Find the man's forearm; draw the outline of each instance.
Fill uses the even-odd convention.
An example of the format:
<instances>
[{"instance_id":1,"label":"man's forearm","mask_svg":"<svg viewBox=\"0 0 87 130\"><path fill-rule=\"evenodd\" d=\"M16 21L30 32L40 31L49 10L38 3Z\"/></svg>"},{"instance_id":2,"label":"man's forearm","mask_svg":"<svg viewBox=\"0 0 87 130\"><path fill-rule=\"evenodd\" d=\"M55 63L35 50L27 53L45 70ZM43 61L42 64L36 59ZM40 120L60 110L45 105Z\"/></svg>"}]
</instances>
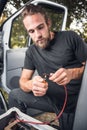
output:
<instances>
[{"instance_id":1,"label":"man's forearm","mask_svg":"<svg viewBox=\"0 0 87 130\"><path fill-rule=\"evenodd\" d=\"M71 75L71 79L77 79L81 78L81 77L83 74L84 70L84 66L83 66L79 68L68 69L69 72L70 70Z\"/></svg>"},{"instance_id":2,"label":"man's forearm","mask_svg":"<svg viewBox=\"0 0 87 130\"><path fill-rule=\"evenodd\" d=\"M27 80L23 78L19 80L21 81L18 83L20 83L20 87L23 91L28 92L30 92L32 89L32 80Z\"/></svg>"}]
</instances>

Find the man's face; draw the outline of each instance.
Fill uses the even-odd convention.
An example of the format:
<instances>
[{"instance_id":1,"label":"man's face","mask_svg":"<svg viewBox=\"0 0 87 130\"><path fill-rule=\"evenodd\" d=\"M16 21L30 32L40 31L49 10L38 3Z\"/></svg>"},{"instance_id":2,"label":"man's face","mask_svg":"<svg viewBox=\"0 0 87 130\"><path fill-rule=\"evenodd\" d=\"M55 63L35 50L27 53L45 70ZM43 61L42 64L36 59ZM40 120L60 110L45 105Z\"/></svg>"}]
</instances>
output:
<instances>
[{"instance_id":1,"label":"man's face","mask_svg":"<svg viewBox=\"0 0 87 130\"><path fill-rule=\"evenodd\" d=\"M39 13L38 14L30 15L26 16L23 21L25 27L28 33L32 39L35 45L43 49L47 47L49 45L50 37L50 30L49 32L50 27L50 23L49 20L47 24L44 18L44 16Z\"/></svg>"}]
</instances>

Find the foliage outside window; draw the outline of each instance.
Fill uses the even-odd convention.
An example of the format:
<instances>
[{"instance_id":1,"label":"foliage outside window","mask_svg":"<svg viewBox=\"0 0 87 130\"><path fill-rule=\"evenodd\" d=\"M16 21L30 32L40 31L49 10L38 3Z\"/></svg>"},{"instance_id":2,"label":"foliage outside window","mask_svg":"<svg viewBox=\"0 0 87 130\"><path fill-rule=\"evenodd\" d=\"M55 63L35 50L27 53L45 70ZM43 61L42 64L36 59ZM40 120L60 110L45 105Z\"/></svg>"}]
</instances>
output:
<instances>
[{"instance_id":1,"label":"foliage outside window","mask_svg":"<svg viewBox=\"0 0 87 130\"><path fill-rule=\"evenodd\" d=\"M23 25L21 18L21 16L19 16L15 19L14 19L12 27L11 35L10 44L10 48L22 48L27 46L27 43L28 35Z\"/></svg>"},{"instance_id":2,"label":"foliage outside window","mask_svg":"<svg viewBox=\"0 0 87 130\"><path fill-rule=\"evenodd\" d=\"M27 47L28 43L28 37L29 37L26 30L25 31L24 25L23 25L21 16L19 15L18 17L14 19L12 26L12 28L10 40L10 48L22 48ZM61 30L62 23L62 19L64 14L63 13L65 12L59 12L59 14L57 10L52 11L54 10L51 9L46 9L46 10L48 13L48 15L52 21L52 30L56 31Z\"/></svg>"}]
</instances>

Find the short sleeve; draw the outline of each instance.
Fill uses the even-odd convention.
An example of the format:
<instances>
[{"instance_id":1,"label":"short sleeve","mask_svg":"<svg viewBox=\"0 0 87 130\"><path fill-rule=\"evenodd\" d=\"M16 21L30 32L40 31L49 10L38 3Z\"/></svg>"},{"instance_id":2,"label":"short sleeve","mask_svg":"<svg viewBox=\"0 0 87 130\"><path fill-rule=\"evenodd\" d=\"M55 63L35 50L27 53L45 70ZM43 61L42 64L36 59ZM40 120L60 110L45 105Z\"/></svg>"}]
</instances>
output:
<instances>
[{"instance_id":1,"label":"short sleeve","mask_svg":"<svg viewBox=\"0 0 87 130\"><path fill-rule=\"evenodd\" d=\"M25 55L24 66L25 69L34 70L35 70L34 62L32 56L31 50L30 46L27 50Z\"/></svg>"},{"instance_id":2,"label":"short sleeve","mask_svg":"<svg viewBox=\"0 0 87 130\"><path fill-rule=\"evenodd\" d=\"M82 62L86 61L87 57L87 45L80 36L76 33L72 31L71 32L71 36L70 34L71 40L71 45L73 49L73 51L74 51L77 58L80 62Z\"/></svg>"}]
</instances>

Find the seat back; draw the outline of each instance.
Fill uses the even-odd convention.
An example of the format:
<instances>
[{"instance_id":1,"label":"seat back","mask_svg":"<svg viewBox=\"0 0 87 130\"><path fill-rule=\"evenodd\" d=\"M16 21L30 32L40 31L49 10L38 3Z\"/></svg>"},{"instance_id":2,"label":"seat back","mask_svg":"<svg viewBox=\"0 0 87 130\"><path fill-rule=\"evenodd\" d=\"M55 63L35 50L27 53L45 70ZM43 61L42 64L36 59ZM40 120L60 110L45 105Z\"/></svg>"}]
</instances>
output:
<instances>
[{"instance_id":1,"label":"seat back","mask_svg":"<svg viewBox=\"0 0 87 130\"><path fill-rule=\"evenodd\" d=\"M86 60L86 64L83 76L81 87L79 95L76 109L74 122L73 129L74 130L87 130L87 101L86 103L87 95L87 62Z\"/></svg>"}]
</instances>

